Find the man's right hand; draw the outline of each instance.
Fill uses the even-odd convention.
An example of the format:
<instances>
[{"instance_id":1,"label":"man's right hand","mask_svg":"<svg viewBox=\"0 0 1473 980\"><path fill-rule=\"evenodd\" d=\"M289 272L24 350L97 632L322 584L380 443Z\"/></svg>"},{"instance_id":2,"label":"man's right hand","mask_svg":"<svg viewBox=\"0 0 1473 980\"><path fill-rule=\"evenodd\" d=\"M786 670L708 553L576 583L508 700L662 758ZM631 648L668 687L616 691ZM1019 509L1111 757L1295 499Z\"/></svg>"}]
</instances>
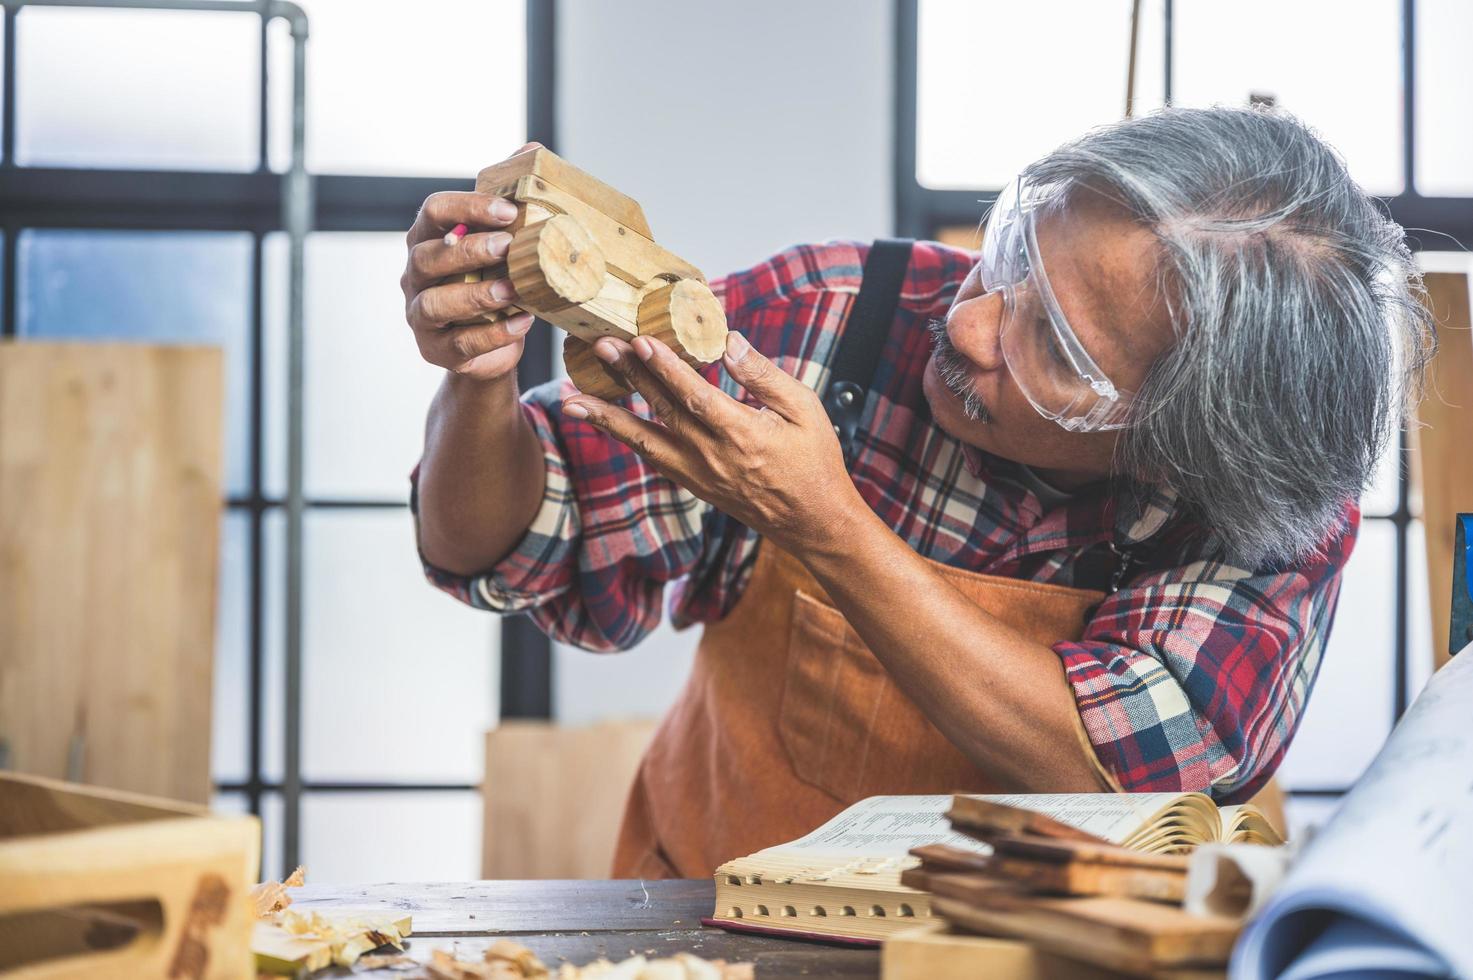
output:
<instances>
[{"instance_id":1,"label":"man's right hand","mask_svg":"<svg viewBox=\"0 0 1473 980\"><path fill-rule=\"evenodd\" d=\"M406 317L424 359L457 375L477 380L492 380L513 373L524 349L524 337L534 318L523 312L492 322L482 316L516 304L515 290L508 278L488 278L480 282L464 282L464 274L504 263L512 235L502 229L516 219L516 204L493 195L470 192L439 192L427 198L407 236L408 256L401 283L406 302ZM446 245L442 239L456 224L466 224L468 231L455 245ZM533 142L523 147L518 153L540 146Z\"/></svg>"}]
</instances>

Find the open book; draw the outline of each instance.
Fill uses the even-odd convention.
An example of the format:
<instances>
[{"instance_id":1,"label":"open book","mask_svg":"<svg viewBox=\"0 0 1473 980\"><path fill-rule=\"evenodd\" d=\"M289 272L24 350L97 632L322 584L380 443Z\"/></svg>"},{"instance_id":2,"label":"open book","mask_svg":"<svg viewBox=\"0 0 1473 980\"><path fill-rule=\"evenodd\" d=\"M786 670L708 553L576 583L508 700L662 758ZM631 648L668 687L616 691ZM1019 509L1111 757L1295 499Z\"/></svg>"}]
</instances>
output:
<instances>
[{"instance_id":1,"label":"open book","mask_svg":"<svg viewBox=\"0 0 1473 980\"><path fill-rule=\"evenodd\" d=\"M1200 794L1042 794L993 796L881 796L859 801L805 837L728 862L716 870L716 909L710 923L744 931L788 933L873 943L931 916L930 895L901 884L901 873L920 864L909 852L925 845L942 844L986 854L991 847L977 838L993 827L998 835L1021 832L1124 845L1137 850L1174 853L1189 850L1198 843L1222 839L1279 841L1265 819L1250 807L1230 808L1221 816L1209 798ZM947 817L968 830L966 834L952 828Z\"/></svg>"},{"instance_id":2,"label":"open book","mask_svg":"<svg viewBox=\"0 0 1473 980\"><path fill-rule=\"evenodd\" d=\"M1131 849L1152 853L1188 853L1200 844L1214 842L1268 844L1282 844L1283 839L1257 807L1247 804L1219 808L1207 795L1199 793L1139 793L1135 794L1051 794L979 796L958 796L948 815L953 825L983 837L1023 833L1064 839L1099 840Z\"/></svg>"}]
</instances>

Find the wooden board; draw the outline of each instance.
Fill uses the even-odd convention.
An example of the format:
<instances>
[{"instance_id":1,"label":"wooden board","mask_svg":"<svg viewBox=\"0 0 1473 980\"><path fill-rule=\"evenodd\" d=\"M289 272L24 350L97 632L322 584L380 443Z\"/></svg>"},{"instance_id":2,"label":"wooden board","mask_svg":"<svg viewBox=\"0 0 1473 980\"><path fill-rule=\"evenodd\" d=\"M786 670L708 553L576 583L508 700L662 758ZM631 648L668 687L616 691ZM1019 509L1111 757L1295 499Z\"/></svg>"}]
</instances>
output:
<instances>
[{"instance_id":1,"label":"wooden board","mask_svg":"<svg viewBox=\"0 0 1473 980\"><path fill-rule=\"evenodd\" d=\"M1455 517L1458 512L1473 512L1473 342L1470 337L1469 277L1463 273L1425 272L1428 305L1437 322L1439 348L1428 375L1426 396L1418 407L1422 427L1414 430L1416 457L1412 472L1420 477L1426 536L1430 613L1433 625L1434 667L1441 667L1449 658L1449 626Z\"/></svg>"},{"instance_id":2,"label":"wooden board","mask_svg":"<svg viewBox=\"0 0 1473 980\"><path fill-rule=\"evenodd\" d=\"M0 645L0 732L11 769L198 802L209 798L210 721L222 470L223 358L218 348L110 344L7 342L0 345Z\"/></svg>"},{"instance_id":3,"label":"wooden board","mask_svg":"<svg viewBox=\"0 0 1473 980\"><path fill-rule=\"evenodd\" d=\"M618 826L638 764L657 724L653 721L617 721L582 727L568 727L533 721L508 721L488 733L486 743L486 774L483 784L485 824L483 843L483 875L488 878L604 878L610 875Z\"/></svg>"}]
</instances>

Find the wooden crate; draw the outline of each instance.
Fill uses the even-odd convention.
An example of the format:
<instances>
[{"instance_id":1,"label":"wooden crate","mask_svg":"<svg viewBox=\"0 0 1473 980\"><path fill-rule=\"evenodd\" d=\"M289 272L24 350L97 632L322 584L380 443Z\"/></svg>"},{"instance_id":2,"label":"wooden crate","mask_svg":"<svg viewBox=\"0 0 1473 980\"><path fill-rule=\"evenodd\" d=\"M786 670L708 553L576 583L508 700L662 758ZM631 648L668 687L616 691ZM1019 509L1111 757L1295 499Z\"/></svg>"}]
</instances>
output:
<instances>
[{"instance_id":1,"label":"wooden crate","mask_svg":"<svg viewBox=\"0 0 1473 980\"><path fill-rule=\"evenodd\" d=\"M218 980L255 977L250 945L254 917L249 892L259 865L260 827L255 817L214 815L201 807L30 776L0 773L0 975L10 980L56 980L75 977L169 977L175 980Z\"/></svg>"}]
</instances>

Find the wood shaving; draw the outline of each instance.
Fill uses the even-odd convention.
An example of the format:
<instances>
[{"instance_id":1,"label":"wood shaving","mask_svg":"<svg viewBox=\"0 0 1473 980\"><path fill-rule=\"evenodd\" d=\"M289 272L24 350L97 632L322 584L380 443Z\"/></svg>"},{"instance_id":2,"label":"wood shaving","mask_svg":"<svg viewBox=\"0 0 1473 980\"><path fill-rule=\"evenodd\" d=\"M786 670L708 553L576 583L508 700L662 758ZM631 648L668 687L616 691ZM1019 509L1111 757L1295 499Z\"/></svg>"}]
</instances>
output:
<instances>
[{"instance_id":1,"label":"wood shaving","mask_svg":"<svg viewBox=\"0 0 1473 980\"><path fill-rule=\"evenodd\" d=\"M443 950L435 950L423 976L428 980L753 980L754 968L752 963L728 964L721 960L708 961L689 953L677 953L673 957L650 959L643 955L635 955L616 964L602 958L582 967L563 962L554 975L526 946L504 939L487 948L481 961L461 960Z\"/></svg>"},{"instance_id":2,"label":"wood shaving","mask_svg":"<svg viewBox=\"0 0 1473 980\"><path fill-rule=\"evenodd\" d=\"M400 953L392 954L371 954L360 957L355 965L362 970L375 970L382 969L399 970L419 967L419 963L409 955Z\"/></svg>"},{"instance_id":3,"label":"wood shaving","mask_svg":"<svg viewBox=\"0 0 1473 980\"><path fill-rule=\"evenodd\" d=\"M305 866L299 866L282 882L268 881L256 885L250 892L257 918L267 918L287 908L292 904L292 899L285 889L300 887L305 883Z\"/></svg>"}]
</instances>

